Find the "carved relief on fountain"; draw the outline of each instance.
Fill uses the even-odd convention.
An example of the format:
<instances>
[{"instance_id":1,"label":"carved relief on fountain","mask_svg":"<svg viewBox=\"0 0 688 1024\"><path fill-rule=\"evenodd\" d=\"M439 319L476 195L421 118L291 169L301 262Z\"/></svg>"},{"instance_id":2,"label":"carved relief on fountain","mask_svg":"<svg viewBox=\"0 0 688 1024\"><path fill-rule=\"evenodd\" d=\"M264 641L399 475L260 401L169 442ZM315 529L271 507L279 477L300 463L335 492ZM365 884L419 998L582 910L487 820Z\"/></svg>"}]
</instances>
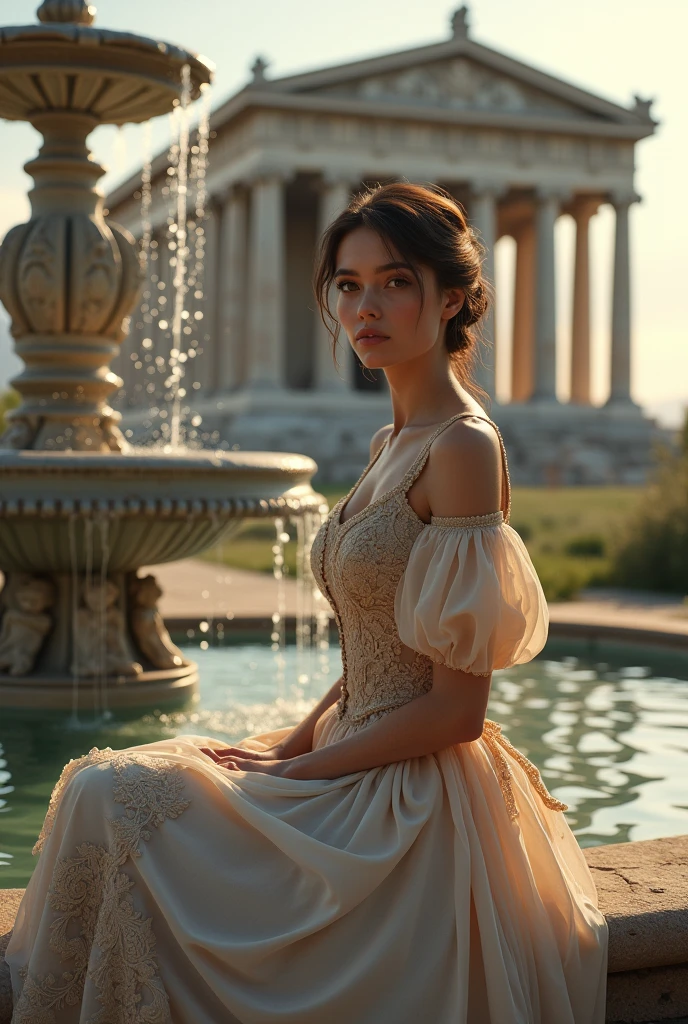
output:
<instances>
[{"instance_id":1,"label":"carved relief on fountain","mask_svg":"<svg viewBox=\"0 0 688 1024\"><path fill-rule=\"evenodd\" d=\"M159 586L155 577L151 575L139 578L135 576L131 579L129 588L131 604L130 617L132 632L140 650L155 668L162 669L178 668L188 664L181 651L173 642L157 607L157 602L162 595L162 590Z\"/></svg>"},{"instance_id":2,"label":"carved relief on fountain","mask_svg":"<svg viewBox=\"0 0 688 1024\"><path fill-rule=\"evenodd\" d=\"M77 677L96 677L100 675L121 679L141 675L143 668L135 659L127 634L125 614L118 605L120 590L117 584L109 579L88 579L80 585L80 604L74 615L74 630L71 673Z\"/></svg>"},{"instance_id":3,"label":"carved relief on fountain","mask_svg":"<svg viewBox=\"0 0 688 1024\"><path fill-rule=\"evenodd\" d=\"M51 610L55 599L55 587L49 579L23 574L14 580L14 585L6 588L2 595L6 605L0 627L0 670L14 677L26 675L31 672L45 640L53 625Z\"/></svg>"}]
</instances>

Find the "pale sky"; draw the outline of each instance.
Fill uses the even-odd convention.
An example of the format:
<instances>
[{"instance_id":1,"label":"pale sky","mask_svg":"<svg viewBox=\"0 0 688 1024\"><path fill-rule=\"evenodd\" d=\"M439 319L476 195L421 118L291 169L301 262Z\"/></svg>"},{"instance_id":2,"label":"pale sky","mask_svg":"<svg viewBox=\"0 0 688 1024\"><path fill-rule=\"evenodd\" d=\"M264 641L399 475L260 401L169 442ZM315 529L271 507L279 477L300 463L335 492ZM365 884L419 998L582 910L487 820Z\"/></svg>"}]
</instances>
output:
<instances>
[{"instance_id":1,"label":"pale sky","mask_svg":"<svg viewBox=\"0 0 688 1024\"><path fill-rule=\"evenodd\" d=\"M634 93L654 98L653 116L661 122L654 136L638 143L636 188L644 200L632 210L633 395L651 414L668 423L679 422L681 407L688 404L688 285L686 182L688 167L688 77L684 44L688 33L688 4L683 0L580 0L574 5L541 0L476 0L469 6L472 38L614 101L630 105ZM251 61L260 53L271 63L267 75L280 75L447 39L450 15L460 3L438 0L349 0L338 4L323 0L253 0L249 5L216 0L97 0L97 25L156 36L205 54L217 65L213 107L246 82ZM613 215L607 206L593 220L592 285L594 358L593 375L594 401L601 402L607 393ZM39 137L30 126L0 121L0 234L29 215L26 193L31 183L21 166L35 154ZM110 170L101 183L106 191L140 164L142 127L132 125L121 132L106 126L95 131L90 140L95 157ZM570 218L559 219L557 259L561 368L558 387L562 398L567 394L573 235ZM501 339L508 341L507 313L512 285L510 243L502 240L496 261ZM2 0L0 18L3 24L34 23L38 0ZM0 327L0 388L18 366ZM158 118L154 126L156 149L165 145L168 118ZM508 356L497 357L502 389L508 373Z\"/></svg>"}]
</instances>

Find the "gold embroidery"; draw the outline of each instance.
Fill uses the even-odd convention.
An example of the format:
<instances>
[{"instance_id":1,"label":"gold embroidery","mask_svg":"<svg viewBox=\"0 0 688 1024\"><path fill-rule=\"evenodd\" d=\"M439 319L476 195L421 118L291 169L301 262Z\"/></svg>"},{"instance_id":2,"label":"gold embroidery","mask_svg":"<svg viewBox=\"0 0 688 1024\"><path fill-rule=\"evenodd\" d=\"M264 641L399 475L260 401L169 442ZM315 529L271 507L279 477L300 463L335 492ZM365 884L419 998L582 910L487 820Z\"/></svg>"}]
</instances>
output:
<instances>
[{"instance_id":1,"label":"gold embroidery","mask_svg":"<svg viewBox=\"0 0 688 1024\"><path fill-rule=\"evenodd\" d=\"M109 820L113 835L108 847L87 842L78 845L75 857L61 858L55 865L47 902L58 915L50 927L49 949L72 964L58 979L51 972L40 981L32 977L26 965L19 973L25 981L12 1018L13 1024L56 1024L55 1011L80 1004L87 978L95 988L102 1007L83 1024L170 1024L168 998L158 971L152 922L134 909L133 880L120 869L130 857L140 857L139 841L151 839L152 830L169 818L177 818L190 804L183 797L182 765L154 756L138 753L118 753L93 747L87 756L68 762L53 793L48 814L52 816L43 830L37 846L42 844L52 828L57 807L67 784L79 767L109 760L113 770L113 799L125 807L124 815ZM72 934L75 923L80 933Z\"/></svg>"},{"instance_id":2,"label":"gold embroidery","mask_svg":"<svg viewBox=\"0 0 688 1024\"><path fill-rule=\"evenodd\" d=\"M443 517L431 516L431 525L440 527L444 526L449 527L471 528L476 527L487 527L501 524L504 520L504 512L501 510L495 512L477 516L455 517Z\"/></svg>"},{"instance_id":3,"label":"gold embroidery","mask_svg":"<svg viewBox=\"0 0 688 1024\"><path fill-rule=\"evenodd\" d=\"M531 783L547 807L554 810L565 811L569 806L555 798L547 790L537 767L524 756L501 732L501 725L485 718L482 738L492 753L496 763L498 781L504 797L510 819L514 820L518 815L512 784L513 772L500 747L504 748L520 765L526 773Z\"/></svg>"}]
</instances>

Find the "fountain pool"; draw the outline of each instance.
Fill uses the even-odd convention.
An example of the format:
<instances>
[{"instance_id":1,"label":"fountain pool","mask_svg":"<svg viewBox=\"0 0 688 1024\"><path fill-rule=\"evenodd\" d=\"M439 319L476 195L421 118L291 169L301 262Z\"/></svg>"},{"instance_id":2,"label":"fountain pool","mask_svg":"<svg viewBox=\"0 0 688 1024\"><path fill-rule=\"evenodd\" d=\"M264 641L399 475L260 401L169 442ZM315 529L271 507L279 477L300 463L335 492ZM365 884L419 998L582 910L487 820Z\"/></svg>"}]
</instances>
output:
<instances>
[{"instance_id":1,"label":"fountain pool","mask_svg":"<svg viewBox=\"0 0 688 1024\"><path fill-rule=\"evenodd\" d=\"M688 659L635 648L608 648L600 643L593 654L571 641L553 641L534 662L494 674L488 715L501 723L508 738L539 767L550 791L569 805L566 815L582 847L688 833L688 803L684 783L688 767ZM117 711L112 719L101 724L84 714L77 727L68 727L64 712L3 712L0 732L0 887L25 887L37 860L30 853L42 824L52 788L65 762L95 746L121 748L183 733L214 736L233 743L250 734L298 722L342 671L338 648L317 654L291 644L282 649L283 664L276 672L274 652L264 642L192 648L181 646L198 662L202 681L199 695L174 712L155 708Z\"/></svg>"}]
</instances>

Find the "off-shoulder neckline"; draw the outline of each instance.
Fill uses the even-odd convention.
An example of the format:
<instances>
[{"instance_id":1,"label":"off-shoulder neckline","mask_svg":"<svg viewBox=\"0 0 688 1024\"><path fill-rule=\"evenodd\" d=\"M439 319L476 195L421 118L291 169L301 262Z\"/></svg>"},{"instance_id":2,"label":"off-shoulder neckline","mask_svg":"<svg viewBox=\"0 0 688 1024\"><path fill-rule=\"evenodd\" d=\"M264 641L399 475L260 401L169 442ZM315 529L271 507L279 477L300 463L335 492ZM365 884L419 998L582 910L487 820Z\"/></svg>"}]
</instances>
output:
<instances>
[{"instance_id":1,"label":"off-shoulder neckline","mask_svg":"<svg viewBox=\"0 0 688 1024\"><path fill-rule=\"evenodd\" d=\"M372 509L393 497L396 493L403 489L403 504L421 527L457 525L453 522L457 517L432 517L429 524L420 518L409 502L406 493L412 485L419 470L423 465L432 444L437 436L449 425L456 420L472 416L490 423L495 429L499 439L503 457L503 467L508 479L508 470L506 466L506 455L499 427L489 417L470 412L464 412L453 416L439 424L425 443L402 479L396 484L345 521L341 521L342 512L382 453L389 439L389 434L385 439L358 479L347 494L338 500L332 510L332 519L338 529L343 530L364 517ZM504 522L509 520L500 509ZM485 516L460 518L483 519ZM496 516L498 513L488 513L487 516ZM510 495L510 487L506 488Z\"/></svg>"}]
</instances>

